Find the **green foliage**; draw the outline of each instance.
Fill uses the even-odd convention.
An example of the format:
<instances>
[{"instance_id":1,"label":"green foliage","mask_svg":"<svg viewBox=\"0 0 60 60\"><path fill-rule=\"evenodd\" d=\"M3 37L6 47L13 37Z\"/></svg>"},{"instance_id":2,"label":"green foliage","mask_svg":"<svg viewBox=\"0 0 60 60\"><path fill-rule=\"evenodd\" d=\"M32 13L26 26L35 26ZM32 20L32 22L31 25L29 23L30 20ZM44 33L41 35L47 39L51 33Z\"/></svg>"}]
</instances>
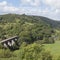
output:
<instances>
[{"instance_id":1,"label":"green foliage","mask_svg":"<svg viewBox=\"0 0 60 60\"><path fill-rule=\"evenodd\" d=\"M14 56L12 52L11 51L7 49L8 50L0 49L0 58L9 58L13 56Z\"/></svg>"},{"instance_id":2,"label":"green foliage","mask_svg":"<svg viewBox=\"0 0 60 60\"><path fill-rule=\"evenodd\" d=\"M42 45L39 44L46 43L54 43L53 40L54 42L54 38L51 36L54 35L55 31L54 33L54 30L53 30L51 25L47 23L46 25L46 23L41 17L35 16L30 16L22 15L10 14L6 14L8 15L4 15L0 16L0 29L1 27L0 32L0 40L3 40L10 37L18 35L16 36L19 36L19 40L17 41L17 45L14 44L11 48L11 50L14 50L19 49L19 52L15 54L16 58L20 58L15 60L24 60L22 59L27 60L52 60L52 57L49 52L45 52L45 51L42 46ZM1 50L0 55L1 58L6 58L11 57L15 58L12 56L14 56L12 52L8 50ZM38 44L34 43L36 42L40 43ZM10 59L13 60L15 59Z\"/></svg>"},{"instance_id":3,"label":"green foliage","mask_svg":"<svg viewBox=\"0 0 60 60\"><path fill-rule=\"evenodd\" d=\"M45 52L46 51L42 52L42 60L52 60L52 54L51 56L50 52L47 51Z\"/></svg>"},{"instance_id":4,"label":"green foliage","mask_svg":"<svg viewBox=\"0 0 60 60\"><path fill-rule=\"evenodd\" d=\"M49 52L45 52L45 50L44 50L42 45L34 43L35 44L31 44L25 47L20 49L20 53L19 54L20 60L52 60L52 57Z\"/></svg>"},{"instance_id":5,"label":"green foliage","mask_svg":"<svg viewBox=\"0 0 60 60\"><path fill-rule=\"evenodd\" d=\"M0 49L3 49L4 47L1 43L0 45Z\"/></svg>"},{"instance_id":6,"label":"green foliage","mask_svg":"<svg viewBox=\"0 0 60 60\"><path fill-rule=\"evenodd\" d=\"M16 35L19 36L19 42L21 43L26 42L28 44L32 43L36 41L40 41L39 40L43 42L41 43L54 43L53 40L54 42L54 38L52 36L55 32L54 31L50 25L45 23L44 19L41 20L40 18L42 17L34 16L30 16L22 15L10 14L6 14L8 15L4 15L0 16L1 20L0 25L1 30L0 28L0 40L2 40Z\"/></svg>"},{"instance_id":7,"label":"green foliage","mask_svg":"<svg viewBox=\"0 0 60 60\"><path fill-rule=\"evenodd\" d=\"M60 41L55 41L55 43L53 44L43 44L45 48L46 51L51 51L52 57L53 55L53 60L58 60L60 57Z\"/></svg>"}]
</instances>

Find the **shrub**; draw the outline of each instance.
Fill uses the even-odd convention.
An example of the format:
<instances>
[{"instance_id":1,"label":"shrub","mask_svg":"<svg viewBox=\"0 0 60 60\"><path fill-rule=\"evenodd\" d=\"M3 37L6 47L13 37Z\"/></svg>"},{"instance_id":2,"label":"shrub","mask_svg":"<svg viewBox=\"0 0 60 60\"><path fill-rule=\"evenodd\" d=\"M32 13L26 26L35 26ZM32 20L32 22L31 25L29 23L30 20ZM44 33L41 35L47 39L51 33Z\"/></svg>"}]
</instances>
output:
<instances>
[{"instance_id":1,"label":"shrub","mask_svg":"<svg viewBox=\"0 0 60 60\"><path fill-rule=\"evenodd\" d=\"M52 60L52 56L51 56L50 52L46 51L48 52L44 51L43 51L41 56L42 58L42 60Z\"/></svg>"},{"instance_id":2,"label":"shrub","mask_svg":"<svg viewBox=\"0 0 60 60\"><path fill-rule=\"evenodd\" d=\"M42 45L34 43L35 44L31 44L21 49L19 54L20 60L52 60L52 57L50 53L49 52L45 52L45 51L42 46Z\"/></svg>"},{"instance_id":3,"label":"shrub","mask_svg":"<svg viewBox=\"0 0 60 60\"><path fill-rule=\"evenodd\" d=\"M12 52L11 51L7 49L5 50L6 49L1 49L0 52L0 58L8 58L14 56Z\"/></svg>"},{"instance_id":4,"label":"shrub","mask_svg":"<svg viewBox=\"0 0 60 60\"><path fill-rule=\"evenodd\" d=\"M3 49L4 48L2 44L0 44L0 49Z\"/></svg>"}]
</instances>

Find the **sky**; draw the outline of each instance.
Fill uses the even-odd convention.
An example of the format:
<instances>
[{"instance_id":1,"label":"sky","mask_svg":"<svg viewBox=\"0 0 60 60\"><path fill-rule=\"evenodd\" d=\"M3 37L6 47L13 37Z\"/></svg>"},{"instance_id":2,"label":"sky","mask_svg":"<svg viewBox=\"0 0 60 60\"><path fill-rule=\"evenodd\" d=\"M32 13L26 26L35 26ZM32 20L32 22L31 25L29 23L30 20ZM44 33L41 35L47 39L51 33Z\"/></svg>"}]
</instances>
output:
<instances>
[{"instance_id":1,"label":"sky","mask_svg":"<svg viewBox=\"0 0 60 60\"><path fill-rule=\"evenodd\" d=\"M0 15L3 14L11 13L14 14L21 14L32 15L43 16L56 20L60 20L60 0L0 0Z\"/></svg>"}]
</instances>

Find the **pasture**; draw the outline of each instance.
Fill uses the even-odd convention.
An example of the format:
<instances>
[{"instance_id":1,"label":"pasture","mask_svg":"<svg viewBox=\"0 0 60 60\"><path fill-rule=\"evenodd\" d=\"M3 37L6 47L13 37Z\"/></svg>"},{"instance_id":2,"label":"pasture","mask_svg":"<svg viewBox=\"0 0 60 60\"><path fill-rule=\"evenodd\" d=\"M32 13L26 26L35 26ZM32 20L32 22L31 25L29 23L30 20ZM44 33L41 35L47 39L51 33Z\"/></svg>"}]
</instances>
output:
<instances>
[{"instance_id":1,"label":"pasture","mask_svg":"<svg viewBox=\"0 0 60 60\"><path fill-rule=\"evenodd\" d=\"M53 60L58 60L58 59L60 56L60 41L57 41L53 44L44 44L45 48L46 51L50 51L53 57ZM59 58L59 60L60 60L60 59Z\"/></svg>"}]
</instances>

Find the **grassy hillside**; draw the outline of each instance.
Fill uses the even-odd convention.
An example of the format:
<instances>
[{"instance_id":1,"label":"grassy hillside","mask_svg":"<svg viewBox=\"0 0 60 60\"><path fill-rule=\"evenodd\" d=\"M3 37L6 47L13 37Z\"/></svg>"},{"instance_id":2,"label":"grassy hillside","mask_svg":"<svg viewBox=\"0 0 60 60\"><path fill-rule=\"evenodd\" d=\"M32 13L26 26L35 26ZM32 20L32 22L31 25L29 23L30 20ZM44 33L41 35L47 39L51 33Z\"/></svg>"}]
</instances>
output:
<instances>
[{"instance_id":1,"label":"grassy hillside","mask_svg":"<svg viewBox=\"0 0 60 60\"><path fill-rule=\"evenodd\" d=\"M4 23L9 22L15 22L16 19L23 20L23 21L26 20L24 21L35 22L39 23L44 22L45 24L49 24L51 27L56 28L60 27L60 21L55 21L46 17L40 16L28 16L24 14L23 15L13 14L7 14L3 15L0 15L0 22L6 22Z\"/></svg>"},{"instance_id":2,"label":"grassy hillside","mask_svg":"<svg viewBox=\"0 0 60 60\"><path fill-rule=\"evenodd\" d=\"M60 26L60 21L56 21L48 18L46 17L41 17L43 16L40 17L41 19L42 20L48 24L49 24L54 28L59 28Z\"/></svg>"},{"instance_id":3,"label":"grassy hillside","mask_svg":"<svg viewBox=\"0 0 60 60\"><path fill-rule=\"evenodd\" d=\"M2 40L17 35L20 37L20 41L26 41L27 43L31 43L38 40L44 40L44 43L48 43L48 42L51 42L52 43L53 40L52 39L54 38L52 36L54 34L54 31L51 25L44 21L45 18L43 20L42 17L38 17L38 16L27 16L28 15L6 14L6 15L2 15L0 16L0 40ZM46 20L47 20L47 17ZM47 41L48 38L48 41ZM2 33L1 32L2 32ZM51 40L50 40L51 39Z\"/></svg>"},{"instance_id":4,"label":"grassy hillside","mask_svg":"<svg viewBox=\"0 0 60 60\"><path fill-rule=\"evenodd\" d=\"M60 58L60 41L57 41L53 44L47 44L43 45L45 46L46 51L51 51L52 56L53 54L53 59L56 60L59 58Z\"/></svg>"},{"instance_id":5,"label":"grassy hillside","mask_svg":"<svg viewBox=\"0 0 60 60\"><path fill-rule=\"evenodd\" d=\"M59 33L60 31L59 31L56 29L60 27L60 23L59 25L60 22L52 20L48 18L40 16L30 16L23 14L24 15L12 14L7 14L5 15L0 15L0 41L8 38L11 37L15 36L19 36L19 38L17 42L17 46L15 43L12 47L11 45L11 49L10 47L4 49L4 48L1 44L0 47L0 59L3 60L8 60L9 57L9 60L53 60L52 57L56 56L58 54L59 57L60 54L57 53L59 53L59 43L57 42L55 42L55 40L59 40L60 38L59 39L60 34ZM52 51L51 52L51 54L49 51L45 51L45 49L48 50ZM55 49L57 48L57 52L56 49L54 52L54 48ZM44 44L45 46L42 45Z\"/></svg>"}]
</instances>

